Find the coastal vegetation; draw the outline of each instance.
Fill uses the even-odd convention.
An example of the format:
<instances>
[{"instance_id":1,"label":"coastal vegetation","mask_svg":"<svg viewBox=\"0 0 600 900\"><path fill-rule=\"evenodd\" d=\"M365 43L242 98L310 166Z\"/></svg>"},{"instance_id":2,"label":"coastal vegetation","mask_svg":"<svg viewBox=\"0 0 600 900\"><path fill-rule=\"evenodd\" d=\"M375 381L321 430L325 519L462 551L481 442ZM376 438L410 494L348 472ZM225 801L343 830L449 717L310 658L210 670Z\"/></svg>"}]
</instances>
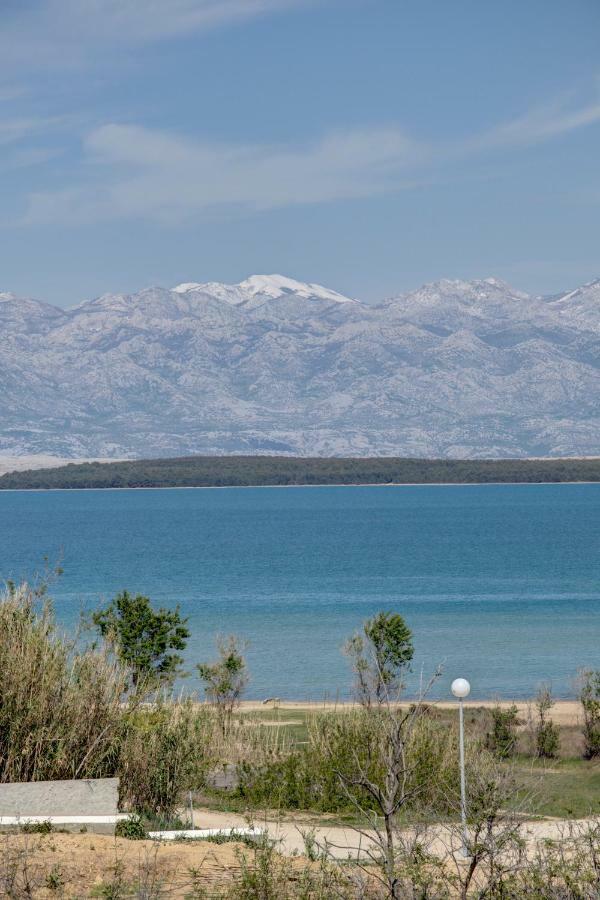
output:
<instances>
[{"instance_id":1,"label":"coastal vegetation","mask_svg":"<svg viewBox=\"0 0 600 900\"><path fill-rule=\"evenodd\" d=\"M226 638L217 639L218 661L211 663L201 663L196 666L200 678L204 683L206 697L215 709L223 735L226 735L231 727L234 711L240 700L248 681L247 667L240 643L233 634Z\"/></svg>"},{"instance_id":2,"label":"coastal vegetation","mask_svg":"<svg viewBox=\"0 0 600 900\"><path fill-rule=\"evenodd\" d=\"M184 650L190 633L177 607L173 610L164 609L154 610L148 597L138 594L134 596L123 590L105 606L92 614L92 622L99 632L113 647L119 660L130 669L132 682L135 688L144 683L146 687L172 681L180 671L183 658L171 650Z\"/></svg>"},{"instance_id":3,"label":"coastal vegetation","mask_svg":"<svg viewBox=\"0 0 600 900\"><path fill-rule=\"evenodd\" d=\"M387 457L365 458L311 458L264 456L191 456L171 459L138 459L107 463L92 462L42 469L7 473L0 477L0 489L14 490L189 487L393 484L600 482L600 458L528 459L422 459Z\"/></svg>"},{"instance_id":4,"label":"coastal vegetation","mask_svg":"<svg viewBox=\"0 0 600 900\"><path fill-rule=\"evenodd\" d=\"M461 856L460 801L456 715L428 701L428 686L410 702L403 697L404 676L412 660L412 633L399 613L383 611L366 621L345 646L355 676L356 705L300 712L281 721L278 707L248 712L239 706L249 675L241 641L233 636L219 641L216 660L198 665L208 702L202 704L192 691L173 693L173 676L181 661L169 662L171 649L184 650L188 635L183 618L165 619L147 597L123 592L97 616L93 638L63 636L56 622L45 584L9 584L0 599L0 781L119 776L122 807L137 816L122 835L142 840L151 826L182 827L190 796L197 808L237 810L259 819L295 815L343 823L347 831L369 837L373 849L363 862L342 865L324 841L307 830L304 862L285 860L268 840L251 847L236 844L237 875L208 894L191 873L184 897L265 898L531 897L592 898L599 887L600 831L595 819L567 826L560 845L539 844L533 857L522 837L523 821L537 815L598 816L600 788L596 748L599 672L583 672L580 683L582 725L558 729L550 715L553 702L549 689L542 687L525 721L512 706L467 710L467 801L470 845L468 862ZM123 871L119 885L107 875L105 896L163 897L167 892L143 893ZM137 601L149 628L135 630L128 614ZM18 882L23 846L18 845L13 876ZM45 877L58 884L63 875L50 868ZM552 894L537 889L551 874ZM7 897L35 896L9 891ZM12 858L7 845L3 866ZM34 835L42 842L53 835ZM162 621L164 630L149 626ZM433 671L430 686L440 677Z\"/></svg>"}]
</instances>

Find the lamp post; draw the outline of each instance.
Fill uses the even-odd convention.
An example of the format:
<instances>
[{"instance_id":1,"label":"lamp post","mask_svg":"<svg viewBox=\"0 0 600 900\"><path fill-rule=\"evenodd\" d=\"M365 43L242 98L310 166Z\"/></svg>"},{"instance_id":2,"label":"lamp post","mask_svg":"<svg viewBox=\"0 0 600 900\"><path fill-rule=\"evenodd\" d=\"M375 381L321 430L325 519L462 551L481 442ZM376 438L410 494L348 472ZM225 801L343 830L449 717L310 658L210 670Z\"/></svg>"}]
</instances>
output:
<instances>
[{"instance_id":1,"label":"lamp post","mask_svg":"<svg viewBox=\"0 0 600 900\"><path fill-rule=\"evenodd\" d=\"M462 852L465 857L469 856L468 845L467 818L466 799L465 767L464 752L464 719L463 700L467 697L470 692L470 684L465 678L457 678L452 682L451 687L452 694L459 699L459 745L460 767L461 797L461 816L463 840L463 845Z\"/></svg>"}]
</instances>

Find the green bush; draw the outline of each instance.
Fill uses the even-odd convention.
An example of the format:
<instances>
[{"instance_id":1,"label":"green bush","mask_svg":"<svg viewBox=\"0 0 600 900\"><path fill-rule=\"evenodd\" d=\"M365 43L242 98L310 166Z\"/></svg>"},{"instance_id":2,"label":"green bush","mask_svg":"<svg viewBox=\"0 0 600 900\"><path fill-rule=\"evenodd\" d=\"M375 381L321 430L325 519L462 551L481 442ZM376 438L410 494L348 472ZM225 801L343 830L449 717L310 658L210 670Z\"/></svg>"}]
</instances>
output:
<instances>
[{"instance_id":1,"label":"green bush","mask_svg":"<svg viewBox=\"0 0 600 900\"><path fill-rule=\"evenodd\" d=\"M579 698L583 708L584 724L583 728L585 745L584 754L586 758L591 759L600 756L600 670L586 670L580 674L580 685Z\"/></svg>"},{"instance_id":2,"label":"green bush","mask_svg":"<svg viewBox=\"0 0 600 900\"><path fill-rule=\"evenodd\" d=\"M127 689L132 675L104 648L81 648L58 633L51 604L42 587L10 585L0 599L0 782L11 782L120 776L121 803L133 811L166 818L171 817L185 790L197 787L206 765L206 734L212 732L206 713L189 702L170 702L159 700L151 707L139 706L140 697L127 701Z\"/></svg>"},{"instance_id":3,"label":"green bush","mask_svg":"<svg viewBox=\"0 0 600 900\"><path fill-rule=\"evenodd\" d=\"M120 802L125 807L160 822L172 819L186 791L202 786L208 764L206 741L208 730L208 714L190 701L173 702L159 699L153 707L136 709L125 716L118 768L120 779Z\"/></svg>"},{"instance_id":4,"label":"green bush","mask_svg":"<svg viewBox=\"0 0 600 900\"><path fill-rule=\"evenodd\" d=\"M556 758L560 742L560 731L557 725L549 718L548 714L554 703L549 685L542 685L538 690L535 703L537 714L537 720L535 732L536 746L536 754L538 758Z\"/></svg>"},{"instance_id":5,"label":"green bush","mask_svg":"<svg viewBox=\"0 0 600 900\"><path fill-rule=\"evenodd\" d=\"M26 822L19 827L22 834L39 834L46 835L53 832L53 826L51 820L45 820L41 822Z\"/></svg>"},{"instance_id":6,"label":"green bush","mask_svg":"<svg viewBox=\"0 0 600 900\"><path fill-rule=\"evenodd\" d=\"M357 761L375 782L380 782L386 775L380 750L385 739L385 711L361 710L320 714L310 723L308 745L287 753L274 754L272 759L258 765L246 760L238 765L239 782L234 795L253 808L310 809L320 812L356 812L355 800L370 809L371 799L365 791L357 790L350 796L340 776L353 774ZM426 715L417 720L406 745L407 763L410 773L411 809L446 811L451 808L458 788L458 777L456 737L450 729Z\"/></svg>"},{"instance_id":7,"label":"green bush","mask_svg":"<svg viewBox=\"0 0 600 900\"><path fill-rule=\"evenodd\" d=\"M132 815L128 819L117 822L115 829L115 836L125 838L131 840L144 840L148 838L148 832L140 816L136 815Z\"/></svg>"},{"instance_id":8,"label":"green bush","mask_svg":"<svg viewBox=\"0 0 600 900\"><path fill-rule=\"evenodd\" d=\"M545 758L552 759L557 757L560 741L560 729L553 721L548 721L539 726L536 732L536 755L540 758Z\"/></svg>"},{"instance_id":9,"label":"green bush","mask_svg":"<svg viewBox=\"0 0 600 900\"><path fill-rule=\"evenodd\" d=\"M512 757L515 751L517 741L518 711L514 704L506 709L498 706L491 709L492 726L486 737L486 748L498 758L505 759Z\"/></svg>"}]
</instances>

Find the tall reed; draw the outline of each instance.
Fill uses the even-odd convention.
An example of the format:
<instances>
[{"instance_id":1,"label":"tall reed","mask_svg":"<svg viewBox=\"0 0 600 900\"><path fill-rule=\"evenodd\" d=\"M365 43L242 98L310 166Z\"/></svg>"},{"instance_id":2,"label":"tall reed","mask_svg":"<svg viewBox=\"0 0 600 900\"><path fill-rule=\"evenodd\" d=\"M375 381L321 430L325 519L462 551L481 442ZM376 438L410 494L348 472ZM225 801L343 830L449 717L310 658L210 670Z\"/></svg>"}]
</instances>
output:
<instances>
[{"instance_id":1,"label":"tall reed","mask_svg":"<svg viewBox=\"0 0 600 900\"><path fill-rule=\"evenodd\" d=\"M127 682L127 673L102 649L75 649L74 643L57 632L51 602L36 589L25 583L17 586L10 584L0 598L0 781L29 781L103 776L114 773L122 718L121 702Z\"/></svg>"}]
</instances>

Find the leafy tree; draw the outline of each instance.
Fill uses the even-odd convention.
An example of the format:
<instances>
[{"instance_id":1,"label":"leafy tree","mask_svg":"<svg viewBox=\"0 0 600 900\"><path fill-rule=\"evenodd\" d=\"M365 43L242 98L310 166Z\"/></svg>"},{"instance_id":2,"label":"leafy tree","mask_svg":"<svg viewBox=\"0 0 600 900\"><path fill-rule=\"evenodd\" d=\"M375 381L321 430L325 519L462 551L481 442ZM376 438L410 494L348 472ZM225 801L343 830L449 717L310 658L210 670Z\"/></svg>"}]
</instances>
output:
<instances>
[{"instance_id":1,"label":"leafy tree","mask_svg":"<svg viewBox=\"0 0 600 900\"><path fill-rule=\"evenodd\" d=\"M393 692L398 692L403 686L403 675L409 667L414 651L411 631L400 614L382 611L366 621L361 632L356 633L346 644L345 651L352 661L357 681L356 687L361 703L368 706L374 700L380 704L389 699Z\"/></svg>"},{"instance_id":2,"label":"leafy tree","mask_svg":"<svg viewBox=\"0 0 600 900\"><path fill-rule=\"evenodd\" d=\"M583 726L585 745L584 756L589 759L600 757L600 670L584 670L580 676L579 699L582 705L584 720Z\"/></svg>"},{"instance_id":3,"label":"leafy tree","mask_svg":"<svg viewBox=\"0 0 600 900\"><path fill-rule=\"evenodd\" d=\"M212 664L202 663L197 665L200 678L205 682L205 692L208 700L215 706L224 735L230 726L233 713L248 682L247 666L239 640L234 635L217 640L218 660Z\"/></svg>"},{"instance_id":4,"label":"leafy tree","mask_svg":"<svg viewBox=\"0 0 600 900\"><path fill-rule=\"evenodd\" d=\"M140 594L133 595L123 590L106 607L95 612L91 618L100 634L112 642L121 661L131 668L133 686L137 687L142 683L154 684L172 680L180 669L183 657L170 651L185 649L190 633L186 626L187 620L181 617L178 605L174 610L154 609L149 598Z\"/></svg>"}]
</instances>

